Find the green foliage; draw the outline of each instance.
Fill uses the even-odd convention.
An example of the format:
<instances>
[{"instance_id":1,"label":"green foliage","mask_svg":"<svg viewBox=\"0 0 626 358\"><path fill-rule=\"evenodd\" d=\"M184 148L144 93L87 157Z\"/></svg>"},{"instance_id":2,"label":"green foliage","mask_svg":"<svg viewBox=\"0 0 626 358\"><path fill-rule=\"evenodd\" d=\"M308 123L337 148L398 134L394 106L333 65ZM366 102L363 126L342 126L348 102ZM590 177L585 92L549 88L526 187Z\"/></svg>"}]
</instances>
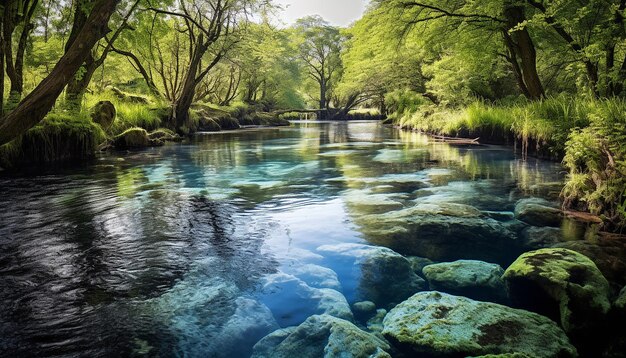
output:
<instances>
[{"instance_id":1,"label":"green foliage","mask_svg":"<svg viewBox=\"0 0 626 358\"><path fill-rule=\"evenodd\" d=\"M18 161L45 163L73 159L85 159L93 156L98 146L106 141L106 135L100 126L92 122L87 113L76 113L61 111L49 113L44 120L20 137L0 148L0 166L11 167Z\"/></svg>"},{"instance_id":2,"label":"green foliage","mask_svg":"<svg viewBox=\"0 0 626 358\"><path fill-rule=\"evenodd\" d=\"M168 115L169 108L165 102L152 98L148 101L152 104L132 103L121 100L109 92L102 95L86 95L85 107L89 109L100 101L107 100L112 102L116 109L117 117L109 131L112 136L115 136L130 128L139 127L148 131L152 131L165 126L164 120Z\"/></svg>"},{"instance_id":3,"label":"green foliage","mask_svg":"<svg viewBox=\"0 0 626 358\"><path fill-rule=\"evenodd\" d=\"M603 217L607 229L623 230L626 226L626 100L616 100L597 101L589 113L591 124L588 128L575 130L571 133L567 142L566 154L563 162L569 171L568 179L563 194L566 206L587 210Z\"/></svg>"}]
</instances>

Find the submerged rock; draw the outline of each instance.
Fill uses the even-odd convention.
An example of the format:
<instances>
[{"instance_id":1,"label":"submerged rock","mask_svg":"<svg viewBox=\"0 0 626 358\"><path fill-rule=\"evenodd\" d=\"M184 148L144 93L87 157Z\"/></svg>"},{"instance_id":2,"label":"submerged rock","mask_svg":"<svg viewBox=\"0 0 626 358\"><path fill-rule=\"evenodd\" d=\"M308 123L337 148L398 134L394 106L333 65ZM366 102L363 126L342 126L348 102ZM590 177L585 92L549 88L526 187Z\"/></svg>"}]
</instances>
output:
<instances>
[{"instance_id":1,"label":"submerged rock","mask_svg":"<svg viewBox=\"0 0 626 358\"><path fill-rule=\"evenodd\" d=\"M577 357L576 349L570 344L566 335L553 321L538 314L493 303L476 301L463 297L454 296L438 292L432 291L418 293L394 308L385 316L383 335L408 355L457 356L476 356L488 354L502 354L514 352L535 357Z\"/></svg>"},{"instance_id":2,"label":"submerged rock","mask_svg":"<svg viewBox=\"0 0 626 358\"><path fill-rule=\"evenodd\" d=\"M536 227L528 227L522 230L521 237L522 241L521 243L525 250L534 250L553 246L563 241L563 233L560 228L546 227Z\"/></svg>"},{"instance_id":3,"label":"submerged rock","mask_svg":"<svg viewBox=\"0 0 626 358\"><path fill-rule=\"evenodd\" d=\"M357 224L361 226L368 239L374 243L391 248L404 255L420 256L439 261L451 261L461 259L475 259L507 265L515 259L522 251L519 247L516 234L508 229L500 222L486 217L477 209L468 205L448 203L422 203L413 207L377 215L367 215L356 219Z\"/></svg>"},{"instance_id":4,"label":"submerged rock","mask_svg":"<svg viewBox=\"0 0 626 358\"><path fill-rule=\"evenodd\" d=\"M412 267L414 272L419 276L423 278L425 278L424 274L423 273L423 268L429 265L435 264L437 262L430 260L430 259L417 256L407 256L406 258L408 259L411 264Z\"/></svg>"},{"instance_id":5,"label":"submerged rock","mask_svg":"<svg viewBox=\"0 0 626 358\"><path fill-rule=\"evenodd\" d=\"M328 288L341 291L341 286L336 273L331 269L322 266L311 264L306 264L302 265L298 265L285 269L286 272L297 277L311 287L318 288Z\"/></svg>"},{"instance_id":6,"label":"submerged rock","mask_svg":"<svg viewBox=\"0 0 626 358\"><path fill-rule=\"evenodd\" d=\"M391 357L388 353L390 347L388 343L377 337L360 329L350 322L327 315L313 315L297 327L292 327L274 332L259 341L254 347L252 358L328 357L335 357L358 358L365 357L378 358Z\"/></svg>"},{"instance_id":7,"label":"submerged rock","mask_svg":"<svg viewBox=\"0 0 626 358\"><path fill-rule=\"evenodd\" d=\"M294 276L286 274L282 272L266 276L263 286L260 301L270 308L281 327L285 327L300 324L309 316L317 314L325 314L349 320L353 320L353 315L345 298L341 293L335 290L326 288L315 288L311 287L301 280Z\"/></svg>"},{"instance_id":8,"label":"submerged rock","mask_svg":"<svg viewBox=\"0 0 626 358\"><path fill-rule=\"evenodd\" d=\"M360 301L362 302L357 302L352 305L352 310L354 315L356 319L361 321L365 321L369 318L376 313L376 306L374 302L368 301Z\"/></svg>"},{"instance_id":9,"label":"submerged rock","mask_svg":"<svg viewBox=\"0 0 626 358\"><path fill-rule=\"evenodd\" d=\"M527 199L523 199L518 202L515 207L515 217L519 220L534 226L547 226L558 227L561 223L563 218L563 214L561 210L554 207L551 203L546 200L537 198L529 198Z\"/></svg>"},{"instance_id":10,"label":"submerged rock","mask_svg":"<svg viewBox=\"0 0 626 358\"><path fill-rule=\"evenodd\" d=\"M559 321L567 333L592 328L602 322L602 318L608 311L610 307L609 296L609 284L593 262L585 256L572 250L551 248L526 253L520 256L506 271L503 277L506 281L510 291L511 300L517 305L523 308L535 311Z\"/></svg>"},{"instance_id":11,"label":"submerged rock","mask_svg":"<svg viewBox=\"0 0 626 358\"><path fill-rule=\"evenodd\" d=\"M390 249L382 247L359 244L340 244L336 245L327 245L319 247L317 251L327 257L331 257L347 268L346 274L350 276L348 281L358 280L357 295L356 300L369 300L380 306L385 306L393 302L397 303L426 287L425 281L415 274L410 263L406 258Z\"/></svg>"},{"instance_id":12,"label":"submerged rock","mask_svg":"<svg viewBox=\"0 0 626 358\"><path fill-rule=\"evenodd\" d=\"M114 122L116 118L116 110L114 105L109 101L99 101L91 110L91 117L93 121L101 126L104 130L108 130Z\"/></svg>"},{"instance_id":13,"label":"submerged rock","mask_svg":"<svg viewBox=\"0 0 626 358\"><path fill-rule=\"evenodd\" d=\"M424 267L423 271L431 290L435 290L483 301L505 302L507 298L506 287L501 277L505 271L499 265L473 260L459 260L459 261L435 264Z\"/></svg>"}]
</instances>

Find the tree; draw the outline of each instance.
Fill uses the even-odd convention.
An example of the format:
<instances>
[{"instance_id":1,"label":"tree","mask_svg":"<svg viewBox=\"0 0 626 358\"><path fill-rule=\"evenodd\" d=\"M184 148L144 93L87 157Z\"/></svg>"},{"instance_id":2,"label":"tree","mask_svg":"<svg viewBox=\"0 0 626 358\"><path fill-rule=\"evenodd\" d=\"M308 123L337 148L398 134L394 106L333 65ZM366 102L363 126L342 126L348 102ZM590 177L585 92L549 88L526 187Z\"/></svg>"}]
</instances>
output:
<instances>
[{"instance_id":1,"label":"tree","mask_svg":"<svg viewBox=\"0 0 626 358\"><path fill-rule=\"evenodd\" d=\"M311 16L298 20L295 26L295 34L297 38L299 56L305 67L307 75L317 84L319 91L319 109L328 109L333 85L333 80L340 70L342 65L340 55L342 47L343 39L340 32L336 27L332 27L319 16Z\"/></svg>"},{"instance_id":2,"label":"tree","mask_svg":"<svg viewBox=\"0 0 626 358\"><path fill-rule=\"evenodd\" d=\"M83 63L88 55L89 50L93 48L97 42L109 32L108 23L120 0L98 0L94 5L84 25L72 42L65 54L57 63L49 75L30 93L19 103L15 109L0 119L0 145L7 143L22 134L41 121L52 108L66 85Z\"/></svg>"},{"instance_id":3,"label":"tree","mask_svg":"<svg viewBox=\"0 0 626 358\"><path fill-rule=\"evenodd\" d=\"M21 97L24 89L23 82L24 56L28 39L35 25L31 22L34 13L38 5L38 0L7 0L3 8L2 25L2 35L0 38L0 44L4 58L3 72L6 66L6 74L10 81L10 102L17 103ZM20 28L18 40L14 41L14 32ZM13 48L16 41L18 47L14 50ZM4 96L4 90L0 93ZM2 79L4 82L4 73ZM4 87L3 81L2 87Z\"/></svg>"}]
</instances>

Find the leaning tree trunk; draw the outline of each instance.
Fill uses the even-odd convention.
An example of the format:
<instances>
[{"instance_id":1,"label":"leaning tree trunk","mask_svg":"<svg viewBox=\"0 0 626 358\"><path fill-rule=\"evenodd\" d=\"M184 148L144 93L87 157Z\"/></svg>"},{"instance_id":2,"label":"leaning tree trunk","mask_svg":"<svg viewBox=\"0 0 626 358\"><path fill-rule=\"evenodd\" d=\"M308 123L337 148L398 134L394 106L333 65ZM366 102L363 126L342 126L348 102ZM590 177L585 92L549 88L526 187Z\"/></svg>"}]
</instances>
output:
<instances>
[{"instance_id":1,"label":"leaning tree trunk","mask_svg":"<svg viewBox=\"0 0 626 358\"><path fill-rule=\"evenodd\" d=\"M524 9L520 6L512 5L508 5L505 9L504 14L507 20L507 27L505 36L505 40L511 53L511 59L517 63L512 65L514 65L514 71L518 77L521 73L521 80L524 86L520 86L523 92L531 99L540 99L544 97L545 93L539 76L537 70L537 58L535 46L529 33L526 27L518 29L516 27L525 21ZM519 63L516 59L519 58Z\"/></svg>"},{"instance_id":2,"label":"leaning tree trunk","mask_svg":"<svg viewBox=\"0 0 626 358\"><path fill-rule=\"evenodd\" d=\"M189 110L193 102L197 82L196 78L202 58L208 47L203 41L203 36L199 35L194 53L179 97L174 104L174 108L173 112L175 129L180 132L189 123Z\"/></svg>"},{"instance_id":3,"label":"leaning tree trunk","mask_svg":"<svg viewBox=\"0 0 626 358\"><path fill-rule=\"evenodd\" d=\"M90 51L101 38L109 32L108 23L111 16L120 0L98 0L94 6L88 19L69 48L55 66L51 72L31 93L26 96L12 112L0 119L0 145L7 143L25 132L41 121L52 108L64 88L88 56Z\"/></svg>"},{"instance_id":4,"label":"leaning tree trunk","mask_svg":"<svg viewBox=\"0 0 626 358\"><path fill-rule=\"evenodd\" d=\"M0 119L4 112L4 79L5 73L4 68L5 70L4 59L4 40L2 28L3 28L3 23L4 17L0 15Z\"/></svg>"}]
</instances>

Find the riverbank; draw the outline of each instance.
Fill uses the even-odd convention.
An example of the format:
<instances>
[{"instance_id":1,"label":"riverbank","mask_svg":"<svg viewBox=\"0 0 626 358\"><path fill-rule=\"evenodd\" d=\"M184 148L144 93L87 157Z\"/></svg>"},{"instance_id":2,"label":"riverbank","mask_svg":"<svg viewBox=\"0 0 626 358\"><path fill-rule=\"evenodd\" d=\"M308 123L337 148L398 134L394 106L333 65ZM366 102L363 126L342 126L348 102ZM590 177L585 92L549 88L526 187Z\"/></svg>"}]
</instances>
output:
<instances>
[{"instance_id":1,"label":"riverbank","mask_svg":"<svg viewBox=\"0 0 626 358\"><path fill-rule=\"evenodd\" d=\"M98 151L111 150L121 150L159 146L169 142L177 142L197 132L213 132L226 131L264 126L289 126L289 121L255 107L239 103L233 106L193 105L190 111L190 121L180 135L170 129L171 107L162 100L123 93L117 90L98 95L87 95L81 109L72 108L61 106L50 113L37 125L15 140L0 147L0 168L14 168L25 165L54 163L72 161L81 161L93 158Z\"/></svg>"},{"instance_id":2,"label":"riverbank","mask_svg":"<svg viewBox=\"0 0 626 358\"><path fill-rule=\"evenodd\" d=\"M558 96L535 102L523 101L505 102L490 104L478 101L461 108L451 108L441 105L402 102L392 103L395 112L390 117L389 122L404 129L453 137L480 138L480 142L512 145L526 157L530 155L562 162L569 173L562 193L563 207L589 212L602 218L604 230L622 232L626 226L626 122L626 101L620 99L602 100L584 99L568 96Z\"/></svg>"}]
</instances>

